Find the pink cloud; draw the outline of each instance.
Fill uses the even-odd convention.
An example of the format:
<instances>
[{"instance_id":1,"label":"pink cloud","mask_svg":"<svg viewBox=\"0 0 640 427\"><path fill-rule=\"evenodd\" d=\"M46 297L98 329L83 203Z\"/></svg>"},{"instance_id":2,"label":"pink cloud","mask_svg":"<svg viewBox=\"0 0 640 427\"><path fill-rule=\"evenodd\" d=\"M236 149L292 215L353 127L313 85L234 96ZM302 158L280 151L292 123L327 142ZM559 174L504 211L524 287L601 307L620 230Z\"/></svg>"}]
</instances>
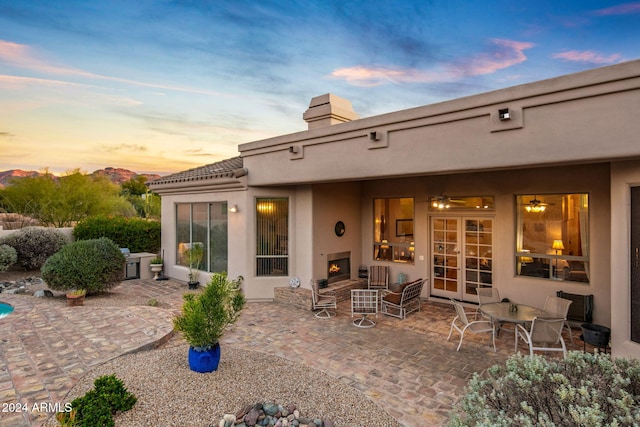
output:
<instances>
[{"instance_id":1,"label":"pink cloud","mask_svg":"<svg viewBox=\"0 0 640 427\"><path fill-rule=\"evenodd\" d=\"M597 10L593 12L596 15L602 16L619 15L624 15L631 14L640 13L640 2L635 2L633 3L628 3Z\"/></svg>"},{"instance_id":2,"label":"pink cloud","mask_svg":"<svg viewBox=\"0 0 640 427\"><path fill-rule=\"evenodd\" d=\"M46 74L52 74L70 77L78 77L96 80L112 81L129 85L184 92L201 94L215 96L232 96L232 95L219 92L203 90L185 87L159 84L97 74L78 69L62 66L58 66L42 60L33 53L33 49L28 46L2 40L0 40L0 62L4 61L14 66Z\"/></svg>"},{"instance_id":3,"label":"pink cloud","mask_svg":"<svg viewBox=\"0 0 640 427\"><path fill-rule=\"evenodd\" d=\"M620 61L623 57L619 54L612 54L608 56L592 51L580 51L573 50L569 51L553 54L551 58L560 59L567 61L580 62L585 62L595 64L611 64Z\"/></svg>"},{"instance_id":4,"label":"pink cloud","mask_svg":"<svg viewBox=\"0 0 640 427\"><path fill-rule=\"evenodd\" d=\"M493 45L489 52L484 52L456 63L442 64L434 70L428 71L409 68L395 68L356 66L336 69L328 77L343 80L355 86L376 86L388 83L423 83L446 82L454 81L466 77L494 73L499 70L510 67L523 62L527 59L523 52L527 49L532 48L535 44L502 39L492 39Z\"/></svg>"}]
</instances>

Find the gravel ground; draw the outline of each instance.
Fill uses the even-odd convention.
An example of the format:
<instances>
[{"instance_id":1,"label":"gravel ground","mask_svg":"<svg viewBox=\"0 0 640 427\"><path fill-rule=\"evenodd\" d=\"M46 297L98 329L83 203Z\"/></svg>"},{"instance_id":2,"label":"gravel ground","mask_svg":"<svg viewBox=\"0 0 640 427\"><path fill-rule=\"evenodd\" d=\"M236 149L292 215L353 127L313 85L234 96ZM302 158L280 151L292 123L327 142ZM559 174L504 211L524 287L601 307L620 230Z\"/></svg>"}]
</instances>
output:
<instances>
[{"instance_id":1,"label":"gravel ground","mask_svg":"<svg viewBox=\"0 0 640 427\"><path fill-rule=\"evenodd\" d=\"M223 414L236 412L247 405L269 401L286 405L295 404L303 416L311 418L331 418L337 426L356 426L397 427L399 423L355 389L321 372L300 364L277 357L260 353L247 353L229 346L222 347L222 358L217 372L202 374L191 371L188 366L186 344L175 343L165 348L123 356L99 366L83 378L70 392L66 402L83 395L93 387L93 382L98 376L115 374L138 399L133 409L115 417L116 426L128 427L149 426L217 426ZM46 426L56 426L55 422L50 421Z\"/></svg>"}]
</instances>

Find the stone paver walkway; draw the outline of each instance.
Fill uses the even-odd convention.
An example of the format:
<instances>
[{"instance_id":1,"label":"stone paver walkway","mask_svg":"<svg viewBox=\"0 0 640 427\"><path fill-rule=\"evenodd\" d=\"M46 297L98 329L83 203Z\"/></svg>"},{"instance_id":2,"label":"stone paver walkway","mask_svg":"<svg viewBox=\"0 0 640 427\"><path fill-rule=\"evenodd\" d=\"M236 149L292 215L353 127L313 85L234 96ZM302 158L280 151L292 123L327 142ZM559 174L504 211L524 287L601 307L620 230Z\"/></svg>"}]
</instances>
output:
<instances>
[{"instance_id":1,"label":"stone paver walkway","mask_svg":"<svg viewBox=\"0 0 640 427\"><path fill-rule=\"evenodd\" d=\"M222 344L272 354L319 369L357 389L406 426L440 426L447 422L451 408L458 400L472 375L506 359L513 351L513 335L505 332L497 339L498 353L493 352L487 335L467 335L460 351L455 351L458 335L446 341L454 311L450 305L426 301L421 312L412 314L404 320L378 315L374 329L360 329L352 325L349 302L339 303L336 318L316 319L311 311L276 303L248 303L237 324L225 334ZM149 349L164 343L172 334L172 318L179 310L187 285L175 281L147 282L133 280L125 282L113 290L136 305L107 307L108 301L102 301L100 306L70 307L29 297L0 294L0 300L14 305L14 313L0 320L0 405L21 403L31 409L34 403L65 403L65 395L77 381L94 366L125 353ZM27 413L0 413L0 426L27 426L40 424L50 414L31 411ZM570 349L582 350L582 342L574 329L574 345L567 344ZM149 299L156 299L162 308L145 306ZM180 338L173 338L168 345L186 345Z\"/></svg>"}]
</instances>

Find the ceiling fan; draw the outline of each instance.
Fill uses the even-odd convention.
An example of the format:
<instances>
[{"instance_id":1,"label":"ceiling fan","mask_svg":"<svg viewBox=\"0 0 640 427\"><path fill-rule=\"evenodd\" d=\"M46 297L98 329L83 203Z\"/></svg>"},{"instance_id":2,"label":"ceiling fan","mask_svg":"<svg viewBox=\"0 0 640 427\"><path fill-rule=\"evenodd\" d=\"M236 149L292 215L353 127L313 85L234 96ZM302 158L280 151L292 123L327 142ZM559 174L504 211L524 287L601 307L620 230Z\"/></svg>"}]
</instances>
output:
<instances>
[{"instance_id":1,"label":"ceiling fan","mask_svg":"<svg viewBox=\"0 0 640 427\"><path fill-rule=\"evenodd\" d=\"M540 213L544 212L549 204L543 202L537 199L537 194L536 196L535 194L533 199L528 202L530 203L525 205L525 209L527 212L536 213Z\"/></svg>"}]
</instances>

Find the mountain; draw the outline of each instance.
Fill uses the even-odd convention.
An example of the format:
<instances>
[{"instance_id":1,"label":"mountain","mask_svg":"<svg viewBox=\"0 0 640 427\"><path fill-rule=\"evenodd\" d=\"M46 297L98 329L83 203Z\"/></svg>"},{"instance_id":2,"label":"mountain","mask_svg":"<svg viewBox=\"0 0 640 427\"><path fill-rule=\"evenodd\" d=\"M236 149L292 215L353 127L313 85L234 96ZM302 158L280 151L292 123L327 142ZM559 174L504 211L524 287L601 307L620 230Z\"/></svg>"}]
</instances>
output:
<instances>
[{"instance_id":1,"label":"mountain","mask_svg":"<svg viewBox=\"0 0 640 427\"><path fill-rule=\"evenodd\" d=\"M107 168L94 171L91 175L106 176L114 183L119 185L130 180L139 176L143 176L149 181L162 177L160 175L154 174L138 174L127 169L119 168L107 167Z\"/></svg>"},{"instance_id":2,"label":"mountain","mask_svg":"<svg viewBox=\"0 0 640 427\"><path fill-rule=\"evenodd\" d=\"M3 188L8 185L11 180L15 178L32 177L43 175L42 173L35 171L11 170L6 171L0 171L0 188Z\"/></svg>"},{"instance_id":3,"label":"mountain","mask_svg":"<svg viewBox=\"0 0 640 427\"><path fill-rule=\"evenodd\" d=\"M119 185L136 177L142 175L149 181L161 177L161 175L153 174L138 174L132 171L126 169L120 168L107 167L107 168L94 171L91 175L100 175L108 177L112 182ZM17 169L17 170L0 171L0 189L10 185L10 181L15 178L30 177L43 176L43 173L35 171L25 171Z\"/></svg>"}]
</instances>

